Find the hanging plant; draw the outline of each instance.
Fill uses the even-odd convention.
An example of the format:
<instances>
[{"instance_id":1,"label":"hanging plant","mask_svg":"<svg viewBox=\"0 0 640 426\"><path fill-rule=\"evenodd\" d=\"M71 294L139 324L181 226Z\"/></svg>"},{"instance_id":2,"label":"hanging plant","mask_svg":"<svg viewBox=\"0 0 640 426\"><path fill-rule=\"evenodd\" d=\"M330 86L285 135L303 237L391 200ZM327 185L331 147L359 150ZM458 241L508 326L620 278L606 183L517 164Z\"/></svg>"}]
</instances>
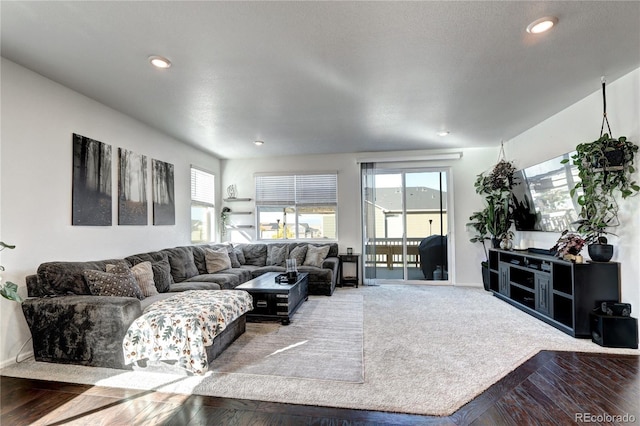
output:
<instances>
[{"instance_id":1,"label":"hanging plant","mask_svg":"<svg viewBox=\"0 0 640 426\"><path fill-rule=\"evenodd\" d=\"M484 198L485 206L484 210L473 212L469 218L470 222L466 224L474 232L470 242L475 243L482 243L486 259L487 255L485 240L491 240L493 248L497 248L502 240L509 240L514 237L510 230L513 223L513 208L511 202L511 190L513 186L513 179L516 169L513 163L504 159L504 149L501 145L499 160L489 172L479 174L474 184L476 192Z\"/></svg>"},{"instance_id":2,"label":"hanging plant","mask_svg":"<svg viewBox=\"0 0 640 426\"><path fill-rule=\"evenodd\" d=\"M221 236L222 236L226 235L226 231L229 219L229 214L232 210L228 207L223 207L220 214L220 230Z\"/></svg>"},{"instance_id":3,"label":"hanging plant","mask_svg":"<svg viewBox=\"0 0 640 426\"><path fill-rule=\"evenodd\" d=\"M572 198L581 188L582 194L578 196L577 201L581 208L579 213L580 217L578 231L585 239L591 252L591 245L598 244L608 244L606 234L614 234L609 230L620 225L618 214L619 210L618 201L619 197L625 199L640 192L640 185L631 177L635 171L634 163L638 150L637 145L629 141L623 135L617 139L610 136L611 132L606 112L605 82L603 78L602 85L604 109L600 137L593 142L580 144L576 147L576 153L572 157L573 163L578 168L580 180L571 191ZM603 133L605 122L610 133ZM563 160L564 164L570 160ZM612 247L609 251L613 254Z\"/></svg>"}]
</instances>

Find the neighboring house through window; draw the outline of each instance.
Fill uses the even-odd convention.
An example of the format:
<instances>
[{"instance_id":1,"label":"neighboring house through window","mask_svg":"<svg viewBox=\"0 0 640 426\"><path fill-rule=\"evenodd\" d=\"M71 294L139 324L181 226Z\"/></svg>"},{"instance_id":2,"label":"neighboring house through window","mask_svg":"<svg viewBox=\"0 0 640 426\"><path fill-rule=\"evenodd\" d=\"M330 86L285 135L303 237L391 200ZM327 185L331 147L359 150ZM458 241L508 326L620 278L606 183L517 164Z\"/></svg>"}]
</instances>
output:
<instances>
[{"instance_id":1,"label":"neighboring house through window","mask_svg":"<svg viewBox=\"0 0 640 426\"><path fill-rule=\"evenodd\" d=\"M191 241L195 243L210 242L215 240L215 222L214 218L215 202L215 176L211 173L191 166Z\"/></svg>"},{"instance_id":2,"label":"neighboring house through window","mask_svg":"<svg viewBox=\"0 0 640 426\"><path fill-rule=\"evenodd\" d=\"M337 240L337 173L333 173L273 175L257 175L255 179L256 187L256 204L258 228L257 238L261 240L283 239L314 240L326 239Z\"/></svg>"}]
</instances>

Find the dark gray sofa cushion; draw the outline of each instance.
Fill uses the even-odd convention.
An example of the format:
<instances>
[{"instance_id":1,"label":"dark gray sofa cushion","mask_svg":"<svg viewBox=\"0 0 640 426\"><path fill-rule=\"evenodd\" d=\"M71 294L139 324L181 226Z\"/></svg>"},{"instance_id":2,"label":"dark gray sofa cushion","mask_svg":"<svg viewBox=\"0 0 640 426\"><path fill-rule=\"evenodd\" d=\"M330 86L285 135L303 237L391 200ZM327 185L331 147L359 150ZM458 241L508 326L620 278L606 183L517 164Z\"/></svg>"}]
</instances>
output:
<instances>
[{"instance_id":1,"label":"dark gray sofa cushion","mask_svg":"<svg viewBox=\"0 0 640 426\"><path fill-rule=\"evenodd\" d=\"M199 274L198 268L195 265L192 247L178 247L174 248L168 248L161 251L167 253L170 266L171 266L171 274L175 283L178 283L195 276Z\"/></svg>"},{"instance_id":2,"label":"dark gray sofa cushion","mask_svg":"<svg viewBox=\"0 0 640 426\"><path fill-rule=\"evenodd\" d=\"M49 262L43 263L38 267L37 274L42 293L49 295L90 295L91 293L83 275L83 270L93 270L106 271L106 264L123 265L128 266L127 262L122 259L109 259L111 260L79 262Z\"/></svg>"},{"instance_id":3,"label":"dark gray sofa cushion","mask_svg":"<svg viewBox=\"0 0 640 426\"><path fill-rule=\"evenodd\" d=\"M245 265L259 266L265 266L267 257L267 244L247 244L242 246L243 253L245 258Z\"/></svg>"},{"instance_id":4,"label":"dark gray sofa cushion","mask_svg":"<svg viewBox=\"0 0 640 426\"><path fill-rule=\"evenodd\" d=\"M221 290L221 285L217 283L213 282L203 281L184 281L179 283L174 283L171 288L171 293L181 292L191 290ZM200 275L195 277L202 277Z\"/></svg>"},{"instance_id":5,"label":"dark gray sofa cushion","mask_svg":"<svg viewBox=\"0 0 640 426\"><path fill-rule=\"evenodd\" d=\"M287 244L267 244L267 255L266 266L285 266L288 255L289 249Z\"/></svg>"},{"instance_id":6,"label":"dark gray sofa cushion","mask_svg":"<svg viewBox=\"0 0 640 426\"><path fill-rule=\"evenodd\" d=\"M240 284L239 276L235 274L229 273L225 273L225 271L221 271L213 274L202 274L192 277L185 281L181 283L187 284L198 283L211 283L218 284L221 289L232 289ZM173 292L177 288L181 288L183 291L190 288L175 285L174 283L171 290Z\"/></svg>"},{"instance_id":7,"label":"dark gray sofa cushion","mask_svg":"<svg viewBox=\"0 0 640 426\"><path fill-rule=\"evenodd\" d=\"M297 260L296 261L296 265L298 266L303 265L304 261L306 257L307 249L307 244L300 244L302 245L298 245L295 247L290 247L289 256L289 258Z\"/></svg>"},{"instance_id":8,"label":"dark gray sofa cushion","mask_svg":"<svg viewBox=\"0 0 640 426\"><path fill-rule=\"evenodd\" d=\"M151 252L147 253L142 253L126 257L125 259L131 267L142 262L147 261L151 262L154 277L154 281L156 288L161 294L169 291L171 285L174 281L171 272L171 267L169 263L167 253L163 252Z\"/></svg>"}]
</instances>

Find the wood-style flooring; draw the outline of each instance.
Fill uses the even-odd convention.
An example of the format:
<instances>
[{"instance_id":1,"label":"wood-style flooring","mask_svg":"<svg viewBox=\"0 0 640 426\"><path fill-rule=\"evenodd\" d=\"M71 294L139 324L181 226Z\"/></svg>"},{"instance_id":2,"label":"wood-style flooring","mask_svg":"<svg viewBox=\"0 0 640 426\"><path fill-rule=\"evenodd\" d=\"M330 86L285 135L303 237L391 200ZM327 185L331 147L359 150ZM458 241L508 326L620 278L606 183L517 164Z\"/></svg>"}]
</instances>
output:
<instances>
[{"instance_id":1,"label":"wood-style flooring","mask_svg":"<svg viewBox=\"0 0 640 426\"><path fill-rule=\"evenodd\" d=\"M640 393L639 356L632 356L543 351L532 358L449 417L436 417L275 403L189 395L182 395L6 377L0 377L1 425L140 425L359 425L382 424L416 425L422 424L475 425L517 425L624 424L625 418L601 416L634 416L636 424L640 423Z\"/></svg>"}]
</instances>

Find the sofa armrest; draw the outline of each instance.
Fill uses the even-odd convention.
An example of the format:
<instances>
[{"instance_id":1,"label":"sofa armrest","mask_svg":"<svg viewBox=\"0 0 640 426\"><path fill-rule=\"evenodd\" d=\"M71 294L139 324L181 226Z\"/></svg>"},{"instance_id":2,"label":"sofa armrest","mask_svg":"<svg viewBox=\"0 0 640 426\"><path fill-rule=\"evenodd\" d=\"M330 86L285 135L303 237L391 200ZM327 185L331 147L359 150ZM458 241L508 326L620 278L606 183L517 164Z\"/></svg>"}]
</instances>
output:
<instances>
[{"instance_id":1,"label":"sofa armrest","mask_svg":"<svg viewBox=\"0 0 640 426\"><path fill-rule=\"evenodd\" d=\"M142 314L140 302L137 298L83 295L77 296L68 296L33 298L27 298L21 306L32 335L35 359L39 361L65 363L115 368L125 368L122 343L125 334L132 322Z\"/></svg>"},{"instance_id":2,"label":"sofa armrest","mask_svg":"<svg viewBox=\"0 0 640 426\"><path fill-rule=\"evenodd\" d=\"M322 267L327 269L331 269L332 271L332 288L335 288L335 286L337 282L337 277L339 265L339 258L337 257L327 257L324 261Z\"/></svg>"}]
</instances>

